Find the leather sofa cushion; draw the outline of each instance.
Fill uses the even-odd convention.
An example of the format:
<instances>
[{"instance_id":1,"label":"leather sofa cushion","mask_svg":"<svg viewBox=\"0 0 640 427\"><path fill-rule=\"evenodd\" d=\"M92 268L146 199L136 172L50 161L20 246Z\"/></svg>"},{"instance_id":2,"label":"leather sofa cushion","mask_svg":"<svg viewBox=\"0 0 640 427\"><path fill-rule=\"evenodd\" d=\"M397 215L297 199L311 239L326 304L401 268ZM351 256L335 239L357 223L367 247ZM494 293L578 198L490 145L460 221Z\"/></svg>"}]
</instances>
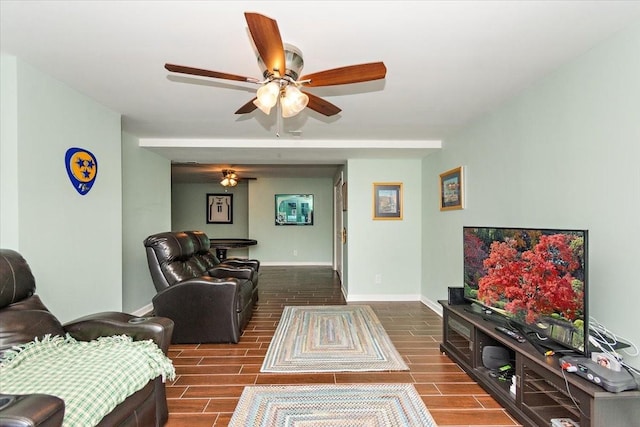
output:
<instances>
[{"instance_id":1,"label":"leather sofa cushion","mask_svg":"<svg viewBox=\"0 0 640 427\"><path fill-rule=\"evenodd\" d=\"M65 336L65 331L60 323L53 314L45 310L31 310L21 311L5 310L0 313L0 357L13 346L26 343L32 341L36 337L41 338L47 334Z\"/></svg>"},{"instance_id":2,"label":"leather sofa cushion","mask_svg":"<svg viewBox=\"0 0 640 427\"><path fill-rule=\"evenodd\" d=\"M191 279L200 277L206 274L206 271L202 265L195 259L189 259L185 261L179 260L165 263L162 267L163 272L167 278L168 282L172 285Z\"/></svg>"},{"instance_id":3,"label":"leather sofa cushion","mask_svg":"<svg viewBox=\"0 0 640 427\"><path fill-rule=\"evenodd\" d=\"M51 314L38 296L34 294L36 288L33 274L25 259L15 251L4 249L0 257L0 270L1 274L0 289L0 357L7 350L16 345L23 344L31 341L36 337L40 338L48 334L65 336L65 332L59 321Z\"/></svg>"},{"instance_id":4,"label":"leather sofa cushion","mask_svg":"<svg viewBox=\"0 0 640 427\"><path fill-rule=\"evenodd\" d=\"M12 256L18 254L14 251L6 249L0 256L0 270L2 279L0 282L0 308L8 307L11 304L29 297L35 294L36 287L34 277L30 268L26 261L20 256Z\"/></svg>"}]
</instances>

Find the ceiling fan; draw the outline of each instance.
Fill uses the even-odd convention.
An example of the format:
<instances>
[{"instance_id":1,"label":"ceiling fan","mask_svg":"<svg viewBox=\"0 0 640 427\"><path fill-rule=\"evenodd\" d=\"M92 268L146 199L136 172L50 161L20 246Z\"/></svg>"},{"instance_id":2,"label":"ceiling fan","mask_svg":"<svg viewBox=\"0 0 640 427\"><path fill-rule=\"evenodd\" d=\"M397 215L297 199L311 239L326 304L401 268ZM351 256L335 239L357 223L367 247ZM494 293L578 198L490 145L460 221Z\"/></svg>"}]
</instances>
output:
<instances>
[{"instance_id":1,"label":"ceiling fan","mask_svg":"<svg viewBox=\"0 0 640 427\"><path fill-rule=\"evenodd\" d=\"M244 76L167 63L165 67L168 71L185 74L254 83L260 85L255 97L237 110L234 114L247 114L258 108L266 114L270 114L271 109L275 106L279 112L278 117L293 117L306 107L326 116L332 116L342 111L337 106L311 93L298 89L302 87L315 87L347 84L371 81L386 78L386 68L383 62L375 62L341 67L299 76L304 64L301 51L294 46L282 42L277 22L269 17L256 13L244 12L249 30L258 54L258 63L263 73L263 80Z\"/></svg>"},{"instance_id":2,"label":"ceiling fan","mask_svg":"<svg viewBox=\"0 0 640 427\"><path fill-rule=\"evenodd\" d=\"M235 170L229 169L224 169L221 171L222 175L222 180L220 181L220 185L224 187L233 187L237 185L238 183L238 176L235 172Z\"/></svg>"}]
</instances>

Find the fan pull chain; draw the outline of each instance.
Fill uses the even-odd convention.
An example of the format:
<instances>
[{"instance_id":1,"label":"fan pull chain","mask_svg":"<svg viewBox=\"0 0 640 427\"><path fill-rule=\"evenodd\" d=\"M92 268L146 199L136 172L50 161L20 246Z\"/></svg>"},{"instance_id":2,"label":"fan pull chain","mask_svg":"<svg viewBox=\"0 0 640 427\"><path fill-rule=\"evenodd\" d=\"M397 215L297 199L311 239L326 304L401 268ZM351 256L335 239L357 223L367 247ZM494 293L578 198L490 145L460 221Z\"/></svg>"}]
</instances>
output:
<instances>
[{"instance_id":1,"label":"fan pull chain","mask_svg":"<svg viewBox=\"0 0 640 427\"><path fill-rule=\"evenodd\" d=\"M277 109L276 113L277 117L277 122L276 137L280 138L280 134L282 130L282 120L283 122L282 114L281 99L278 99L277 105Z\"/></svg>"}]
</instances>

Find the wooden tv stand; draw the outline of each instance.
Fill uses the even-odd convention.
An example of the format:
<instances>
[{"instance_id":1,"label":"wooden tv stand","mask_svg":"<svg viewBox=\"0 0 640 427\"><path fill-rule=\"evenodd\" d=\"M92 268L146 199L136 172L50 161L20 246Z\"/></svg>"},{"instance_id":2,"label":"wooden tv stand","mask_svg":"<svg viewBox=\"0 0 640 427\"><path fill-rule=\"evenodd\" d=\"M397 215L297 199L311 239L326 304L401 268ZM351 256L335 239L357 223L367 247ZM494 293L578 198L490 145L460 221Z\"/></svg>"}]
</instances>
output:
<instances>
[{"instance_id":1,"label":"wooden tv stand","mask_svg":"<svg viewBox=\"0 0 640 427\"><path fill-rule=\"evenodd\" d=\"M520 343L497 331L495 327L500 325L498 317L494 322L472 311L469 305L449 305L447 300L439 301L443 308L443 341L439 348L459 365L520 422L529 427L551 426L551 418L570 418L582 427L626 427L640 425L640 390L612 393L572 373L563 373L559 365L558 355L545 356L530 343ZM492 371L484 367L482 360L482 351L485 346L500 346L508 349L515 364L516 388L515 395L510 392L511 381L501 380L491 375Z\"/></svg>"}]
</instances>

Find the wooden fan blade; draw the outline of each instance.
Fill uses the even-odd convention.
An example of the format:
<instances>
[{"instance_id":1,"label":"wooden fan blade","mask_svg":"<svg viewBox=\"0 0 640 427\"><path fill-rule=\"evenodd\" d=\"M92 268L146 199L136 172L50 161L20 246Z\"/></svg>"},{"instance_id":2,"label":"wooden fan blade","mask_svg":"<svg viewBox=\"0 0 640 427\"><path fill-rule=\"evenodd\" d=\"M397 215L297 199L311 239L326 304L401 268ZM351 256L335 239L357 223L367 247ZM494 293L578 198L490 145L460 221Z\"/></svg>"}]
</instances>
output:
<instances>
[{"instance_id":1,"label":"wooden fan blade","mask_svg":"<svg viewBox=\"0 0 640 427\"><path fill-rule=\"evenodd\" d=\"M254 98L245 104L236 111L235 114L244 114L249 113L253 111L258 107L252 102L258 99L254 97Z\"/></svg>"},{"instance_id":2,"label":"wooden fan blade","mask_svg":"<svg viewBox=\"0 0 640 427\"><path fill-rule=\"evenodd\" d=\"M306 107L326 116L332 116L339 113L341 110L340 108L325 100L324 99L310 93L302 91L309 97L309 101Z\"/></svg>"},{"instance_id":3,"label":"wooden fan blade","mask_svg":"<svg viewBox=\"0 0 640 427\"><path fill-rule=\"evenodd\" d=\"M169 71L179 73L216 78L230 80L242 81L247 82L256 83L259 81L254 78L231 74L196 68L173 64L166 63L165 68Z\"/></svg>"},{"instance_id":4,"label":"wooden fan blade","mask_svg":"<svg viewBox=\"0 0 640 427\"><path fill-rule=\"evenodd\" d=\"M283 75L286 71L286 65L283 44L277 23L276 21L263 15L256 13L245 12L245 17L254 43L259 54L268 70L273 73L278 75ZM274 70L278 70L277 74Z\"/></svg>"},{"instance_id":5,"label":"wooden fan blade","mask_svg":"<svg viewBox=\"0 0 640 427\"><path fill-rule=\"evenodd\" d=\"M311 80L304 86L326 86L346 84L370 81L385 78L386 74L386 67L383 62L370 63L348 66L322 71L302 76L298 81Z\"/></svg>"}]
</instances>

